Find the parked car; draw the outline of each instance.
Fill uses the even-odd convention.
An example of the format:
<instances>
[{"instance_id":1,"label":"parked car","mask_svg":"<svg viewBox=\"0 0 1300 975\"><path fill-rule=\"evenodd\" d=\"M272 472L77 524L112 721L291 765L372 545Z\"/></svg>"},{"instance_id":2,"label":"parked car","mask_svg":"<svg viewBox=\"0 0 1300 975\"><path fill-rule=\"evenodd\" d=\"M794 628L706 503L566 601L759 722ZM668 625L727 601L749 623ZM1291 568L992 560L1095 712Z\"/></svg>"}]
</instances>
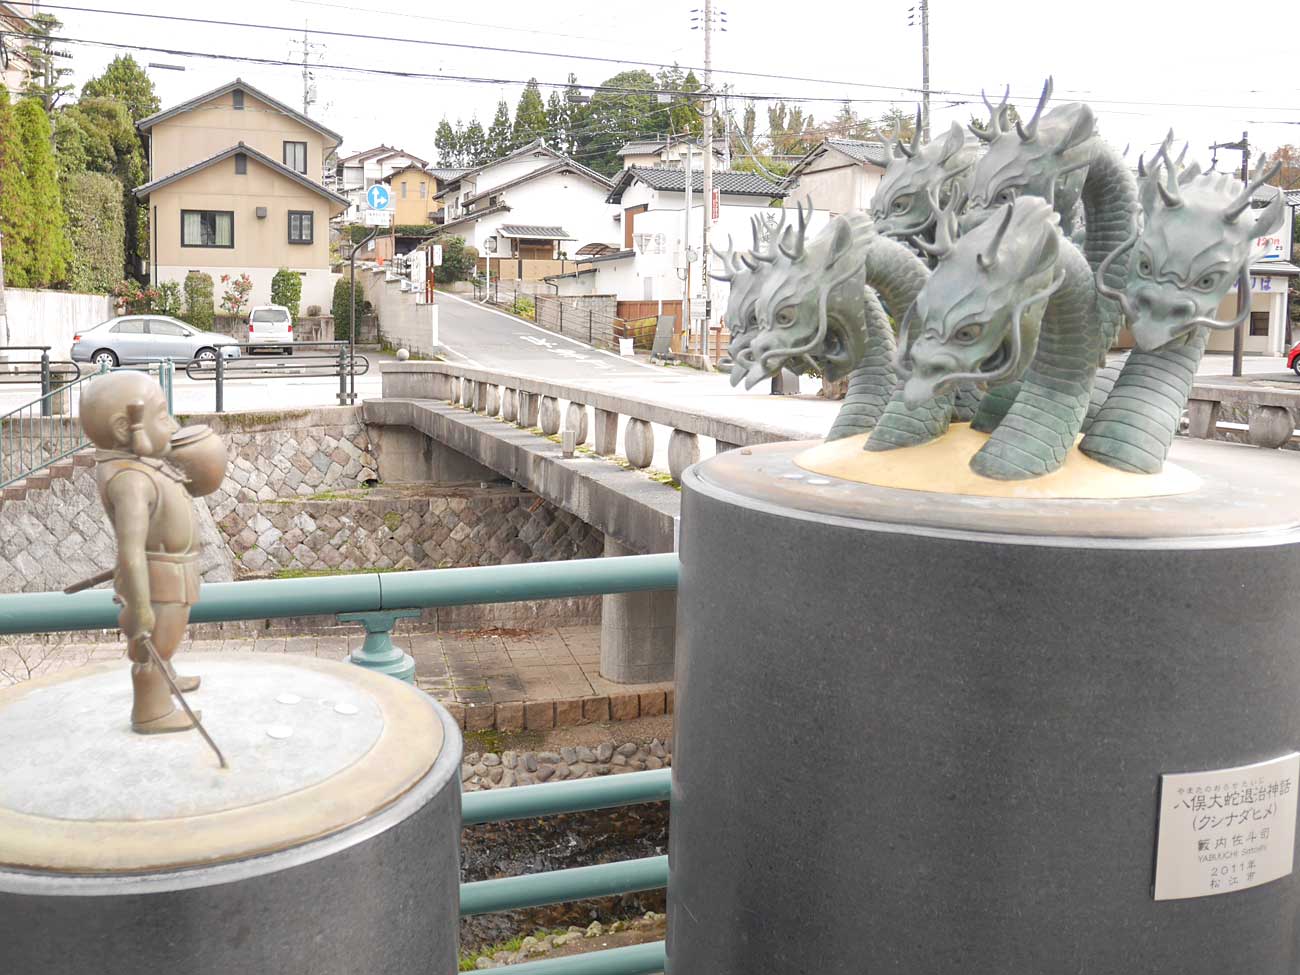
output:
<instances>
[{"instance_id":1,"label":"parked car","mask_svg":"<svg viewBox=\"0 0 1300 975\"><path fill-rule=\"evenodd\" d=\"M1296 343L1287 353L1286 360L1287 366L1293 370L1298 375L1300 375L1300 343Z\"/></svg>"},{"instance_id":2,"label":"parked car","mask_svg":"<svg viewBox=\"0 0 1300 975\"><path fill-rule=\"evenodd\" d=\"M192 361L215 362L219 351L224 358L238 357L240 353L237 340L231 337L200 330L168 316L148 314L115 317L74 335L71 356L72 360L111 367L170 358L180 364Z\"/></svg>"},{"instance_id":3,"label":"parked car","mask_svg":"<svg viewBox=\"0 0 1300 975\"><path fill-rule=\"evenodd\" d=\"M293 355L293 323L291 313L287 307L275 305L254 306L249 312L247 342L251 346L262 346L273 347L283 354Z\"/></svg>"}]
</instances>

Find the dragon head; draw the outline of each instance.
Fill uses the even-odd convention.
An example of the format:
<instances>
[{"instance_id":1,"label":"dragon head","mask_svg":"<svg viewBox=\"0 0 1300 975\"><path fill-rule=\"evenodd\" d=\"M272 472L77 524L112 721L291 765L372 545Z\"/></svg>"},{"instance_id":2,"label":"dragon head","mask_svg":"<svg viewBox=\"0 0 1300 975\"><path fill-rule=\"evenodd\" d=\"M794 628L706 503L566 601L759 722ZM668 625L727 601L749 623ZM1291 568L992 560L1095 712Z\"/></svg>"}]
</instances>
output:
<instances>
[{"instance_id":1,"label":"dragon head","mask_svg":"<svg viewBox=\"0 0 1300 975\"><path fill-rule=\"evenodd\" d=\"M1276 230L1283 218L1284 202L1280 190L1263 209L1251 210L1252 196L1280 169L1280 162L1267 168L1261 156L1254 178L1245 187L1225 174L1201 173L1195 163L1180 172L1169 156L1169 138L1147 171L1142 167L1141 200L1144 218L1142 231L1113 251L1096 271L1100 292L1120 303L1138 349L1149 351L1183 345L1199 327L1227 330L1238 328L1250 312L1249 301L1235 321L1215 320L1215 310L1234 284L1249 293L1251 248L1255 239ZM1103 274L1114 260L1131 249L1124 290L1106 288Z\"/></svg>"},{"instance_id":2,"label":"dragon head","mask_svg":"<svg viewBox=\"0 0 1300 975\"><path fill-rule=\"evenodd\" d=\"M778 223L773 224L762 215L756 215L751 220L753 248L750 252L736 252L731 237L728 237L728 250L724 253L714 248L713 252L721 262L722 270L712 272L711 277L716 280L725 281L730 285L725 319L731 336L727 350L732 362L731 381L734 386L745 376L747 368L745 352L757 334L758 328L755 307L761 285L779 256L776 246L764 246L765 230L770 243L774 243L784 225L785 215L782 210Z\"/></svg>"},{"instance_id":3,"label":"dragon head","mask_svg":"<svg viewBox=\"0 0 1300 975\"><path fill-rule=\"evenodd\" d=\"M1050 205L1040 199L1028 197L995 208L987 221L958 238L955 206L945 210L938 225L935 244L928 249L941 259L900 325L899 372L907 377L903 393L907 405L917 406L965 381L991 384L1013 380L1025 370L1037 346L1038 330L1047 299L1064 279L1057 271L1060 241L1059 218Z\"/></svg>"},{"instance_id":4,"label":"dragon head","mask_svg":"<svg viewBox=\"0 0 1300 975\"><path fill-rule=\"evenodd\" d=\"M865 221L864 216L853 214L837 217L813 241L806 241L807 223L813 212L811 201L806 212L799 205L796 227L785 227L771 269L761 277L754 302L755 331L743 348L736 349L732 378L733 386L743 378L748 389L785 366L800 371L815 371L831 381L847 375L865 353L864 313L865 289L860 247L855 246L854 224Z\"/></svg>"},{"instance_id":5,"label":"dragon head","mask_svg":"<svg viewBox=\"0 0 1300 975\"><path fill-rule=\"evenodd\" d=\"M937 198L941 206L946 203L975 164L976 152L973 144L968 144L960 125L954 122L946 136L924 145L920 144L921 118L919 109L910 145L904 145L896 127L891 160L882 179L873 196L870 208L877 229L881 234L903 240L927 233L938 217L932 201Z\"/></svg>"},{"instance_id":6,"label":"dragon head","mask_svg":"<svg viewBox=\"0 0 1300 975\"><path fill-rule=\"evenodd\" d=\"M969 186L969 209L962 219L962 229L969 229L984 220L991 210L1025 196L1037 197L1055 205L1059 193L1071 193L1075 199L1083 183L1077 178L1069 179L1070 175L1088 166L1092 158L1095 121L1091 108L1081 103L1064 104L1044 114L1044 110L1051 96L1053 83L1049 76L1033 115L1027 124L1019 121L1008 127L1007 93L996 108L985 98L991 116L986 127L971 126L972 133L989 145L987 151L976 165ZM1073 207L1073 199L1063 202Z\"/></svg>"}]
</instances>

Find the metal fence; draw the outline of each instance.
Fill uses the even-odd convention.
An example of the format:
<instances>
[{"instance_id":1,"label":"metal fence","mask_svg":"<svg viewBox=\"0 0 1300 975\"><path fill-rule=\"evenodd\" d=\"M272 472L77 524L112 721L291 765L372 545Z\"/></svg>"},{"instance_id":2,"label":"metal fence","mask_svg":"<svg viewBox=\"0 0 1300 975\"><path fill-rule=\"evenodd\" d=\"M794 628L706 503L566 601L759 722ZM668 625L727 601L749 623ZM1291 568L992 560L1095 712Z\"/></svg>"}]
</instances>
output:
<instances>
[{"instance_id":1,"label":"metal fence","mask_svg":"<svg viewBox=\"0 0 1300 975\"><path fill-rule=\"evenodd\" d=\"M385 619L390 629L399 615L391 610L676 589L680 564L675 553L568 561L282 580L266 580L205 585L190 618L195 622L262 619L291 616L359 614L370 616L367 629ZM655 857L466 883L460 887L460 913L464 916L663 888L668 882L668 857ZM672 774L666 769L470 793L462 797L462 825L474 825L669 800ZM118 611L110 590L96 589L70 595L55 592L0 595L0 634L27 634L115 628ZM650 975L665 970L666 944L657 942L499 968L511 975ZM367 659L364 648L351 658L354 663L379 669L383 662Z\"/></svg>"},{"instance_id":2,"label":"metal fence","mask_svg":"<svg viewBox=\"0 0 1300 975\"><path fill-rule=\"evenodd\" d=\"M350 350L349 342L297 342L283 348L290 350L289 356L272 360L251 355L254 350L266 351L268 346L239 343L240 355L231 359L221 355L210 361L193 360L186 367L186 375L192 380L208 380L214 383L215 412L225 412L225 383L230 380L258 377L268 378L303 377L337 377L339 385L337 400L340 405L347 405L354 398L354 385L348 380L369 371L369 359Z\"/></svg>"},{"instance_id":3,"label":"metal fence","mask_svg":"<svg viewBox=\"0 0 1300 975\"><path fill-rule=\"evenodd\" d=\"M565 296L534 292L519 281L494 279L488 285L480 280L474 281L475 298L532 322L547 330L605 350L620 352L619 339L633 336L628 323L619 317L605 314L590 308L581 308L568 303ZM653 342L653 327L649 337Z\"/></svg>"}]
</instances>

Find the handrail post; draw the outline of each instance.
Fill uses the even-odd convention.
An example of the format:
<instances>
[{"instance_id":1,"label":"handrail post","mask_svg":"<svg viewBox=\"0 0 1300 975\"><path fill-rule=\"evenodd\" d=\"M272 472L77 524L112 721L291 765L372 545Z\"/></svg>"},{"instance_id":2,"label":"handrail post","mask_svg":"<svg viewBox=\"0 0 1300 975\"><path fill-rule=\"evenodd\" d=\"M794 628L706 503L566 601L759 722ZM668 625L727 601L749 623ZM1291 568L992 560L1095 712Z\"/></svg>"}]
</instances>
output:
<instances>
[{"instance_id":1,"label":"handrail post","mask_svg":"<svg viewBox=\"0 0 1300 975\"><path fill-rule=\"evenodd\" d=\"M41 354L40 368L41 372L41 387L42 405L41 410L42 416L52 416L52 403L50 399L51 387L51 376L49 350L45 349Z\"/></svg>"},{"instance_id":2,"label":"handrail post","mask_svg":"<svg viewBox=\"0 0 1300 975\"><path fill-rule=\"evenodd\" d=\"M337 396L339 405L348 405L349 401L348 395L347 372L347 345L340 344L338 350L338 360L337 364L339 379L339 390Z\"/></svg>"},{"instance_id":3,"label":"handrail post","mask_svg":"<svg viewBox=\"0 0 1300 975\"><path fill-rule=\"evenodd\" d=\"M362 646L347 657L348 661L359 666L384 673L409 683L414 683L415 665L413 658L394 645L391 638L391 632L398 619L418 617L421 611L417 609L404 609L340 614L335 617L340 622L358 622L364 627L366 634Z\"/></svg>"},{"instance_id":4,"label":"handrail post","mask_svg":"<svg viewBox=\"0 0 1300 975\"><path fill-rule=\"evenodd\" d=\"M225 372L224 361L225 357L221 353L220 349L218 349L215 365L215 412L220 413L224 412L224 382Z\"/></svg>"},{"instance_id":5,"label":"handrail post","mask_svg":"<svg viewBox=\"0 0 1300 975\"><path fill-rule=\"evenodd\" d=\"M173 391L174 369L174 360L170 357L165 357L160 366L160 382L163 388L169 414L174 412L174 396ZM220 348L217 353L220 357Z\"/></svg>"},{"instance_id":6,"label":"handrail post","mask_svg":"<svg viewBox=\"0 0 1300 975\"><path fill-rule=\"evenodd\" d=\"M588 344L592 344L592 316L593 314L592 309L588 308Z\"/></svg>"}]
</instances>

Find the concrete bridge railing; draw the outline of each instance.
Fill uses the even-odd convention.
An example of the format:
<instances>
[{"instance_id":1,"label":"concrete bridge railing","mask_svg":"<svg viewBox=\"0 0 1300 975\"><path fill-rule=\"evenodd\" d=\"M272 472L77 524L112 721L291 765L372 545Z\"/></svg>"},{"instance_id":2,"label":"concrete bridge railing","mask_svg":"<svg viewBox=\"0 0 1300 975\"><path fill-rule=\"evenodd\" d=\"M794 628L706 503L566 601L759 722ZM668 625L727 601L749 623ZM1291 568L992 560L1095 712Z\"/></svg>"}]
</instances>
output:
<instances>
[{"instance_id":1,"label":"concrete bridge railing","mask_svg":"<svg viewBox=\"0 0 1300 975\"><path fill-rule=\"evenodd\" d=\"M604 457L621 453L634 468L645 469L651 465L655 452L655 425L670 428L667 456L670 475L676 483L686 468L700 458L700 437L715 439L718 452L742 446L807 439L806 431L720 417L618 393L496 371L435 362L410 362L383 368L383 398L433 398L460 405L487 416L497 417L527 429L539 428L546 437L572 431L575 447L591 442L595 453ZM626 418L620 442L620 418ZM560 403L569 404L561 416Z\"/></svg>"},{"instance_id":2,"label":"concrete bridge railing","mask_svg":"<svg viewBox=\"0 0 1300 975\"><path fill-rule=\"evenodd\" d=\"M1194 385L1187 409L1186 435L1194 438L1226 440L1251 444L1258 447L1300 449L1296 436L1300 412L1300 387L1294 390L1250 385L1205 383Z\"/></svg>"}]
</instances>

